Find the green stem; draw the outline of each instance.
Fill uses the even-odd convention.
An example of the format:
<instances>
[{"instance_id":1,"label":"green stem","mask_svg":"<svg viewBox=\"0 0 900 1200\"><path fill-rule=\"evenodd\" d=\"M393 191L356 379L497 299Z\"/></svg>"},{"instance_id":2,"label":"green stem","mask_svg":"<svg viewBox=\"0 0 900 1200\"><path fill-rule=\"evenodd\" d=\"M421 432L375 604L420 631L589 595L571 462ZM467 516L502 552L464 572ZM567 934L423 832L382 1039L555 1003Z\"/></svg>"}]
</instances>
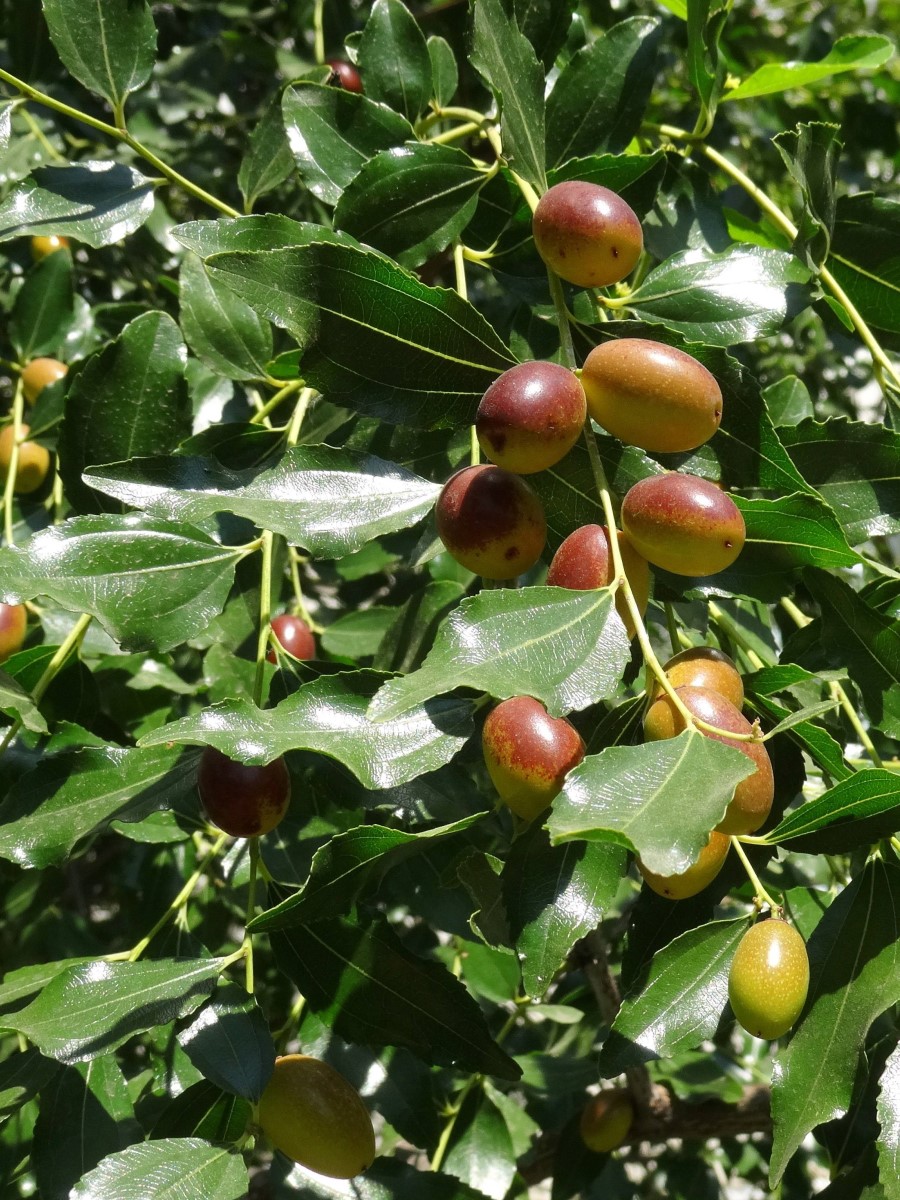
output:
<instances>
[{"instance_id":1,"label":"green stem","mask_svg":"<svg viewBox=\"0 0 900 1200\"><path fill-rule=\"evenodd\" d=\"M664 606L665 610L668 631L673 655L679 653L681 647L680 632L678 626L677 619L673 604L667 601Z\"/></svg>"},{"instance_id":2,"label":"green stem","mask_svg":"<svg viewBox=\"0 0 900 1200\"><path fill-rule=\"evenodd\" d=\"M286 441L289 447L294 447L298 442L303 421L312 398L317 394L314 388L304 387L301 392L294 410L288 430Z\"/></svg>"},{"instance_id":3,"label":"green stem","mask_svg":"<svg viewBox=\"0 0 900 1200\"><path fill-rule=\"evenodd\" d=\"M260 588L258 640L257 645L256 667L253 691L253 702L257 707L261 707L265 673L265 665L270 633L271 617L272 569L274 533L265 529L261 536L261 546L262 554Z\"/></svg>"},{"instance_id":4,"label":"green stem","mask_svg":"<svg viewBox=\"0 0 900 1200\"><path fill-rule=\"evenodd\" d=\"M4 512L4 534L7 545L14 546L14 498L24 417L24 395L22 378L20 374L16 381L13 405L13 439L2 501Z\"/></svg>"},{"instance_id":5,"label":"green stem","mask_svg":"<svg viewBox=\"0 0 900 1200\"><path fill-rule=\"evenodd\" d=\"M249 422L251 424L260 424L288 397L303 387L303 380L294 380L284 386L254 413Z\"/></svg>"},{"instance_id":6,"label":"green stem","mask_svg":"<svg viewBox=\"0 0 900 1200\"><path fill-rule=\"evenodd\" d=\"M740 858L749 878L754 890L758 908L765 903L770 909L774 913L780 910L780 906L772 899L760 880L748 858L739 839L732 835L731 843Z\"/></svg>"},{"instance_id":7,"label":"green stem","mask_svg":"<svg viewBox=\"0 0 900 1200\"><path fill-rule=\"evenodd\" d=\"M252 937L247 928L255 912L259 862L260 858L258 835L249 839L250 871L248 886L248 896L245 920L245 929L242 946L245 953L245 984L247 992L252 995L255 989L253 944Z\"/></svg>"},{"instance_id":8,"label":"green stem","mask_svg":"<svg viewBox=\"0 0 900 1200\"><path fill-rule=\"evenodd\" d=\"M325 60L324 25L323 18L324 0L315 0L313 17L314 33L314 48L315 60L317 64L324 64Z\"/></svg>"},{"instance_id":9,"label":"green stem","mask_svg":"<svg viewBox=\"0 0 900 1200\"><path fill-rule=\"evenodd\" d=\"M133 962L138 960L155 936L174 918L187 902L208 865L218 854L229 835L221 833L165 911L149 931L124 957L125 961Z\"/></svg>"}]
</instances>

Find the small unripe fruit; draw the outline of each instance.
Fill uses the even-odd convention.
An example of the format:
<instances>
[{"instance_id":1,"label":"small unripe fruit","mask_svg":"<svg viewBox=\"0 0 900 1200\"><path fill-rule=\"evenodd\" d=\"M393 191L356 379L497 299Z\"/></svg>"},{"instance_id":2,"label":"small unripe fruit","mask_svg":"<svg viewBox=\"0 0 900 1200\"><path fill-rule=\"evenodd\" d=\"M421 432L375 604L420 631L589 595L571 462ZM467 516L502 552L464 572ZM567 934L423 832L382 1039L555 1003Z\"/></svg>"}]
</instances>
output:
<instances>
[{"instance_id":1,"label":"small unripe fruit","mask_svg":"<svg viewBox=\"0 0 900 1200\"><path fill-rule=\"evenodd\" d=\"M607 1089L592 1097L582 1111L579 1128L582 1139L590 1150L601 1153L610 1152L624 1143L630 1130L634 1117L633 1105L628 1092L623 1089Z\"/></svg>"},{"instance_id":2,"label":"small unripe fruit","mask_svg":"<svg viewBox=\"0 0 900 1200\"><path fill-rule=\"evenodd\" d=\"M748 930L738 945L729 974L729 1001L738 1021L748 1033L760 1038L775 1039L787 1032L799 1017L806 1000L809 982L809 961L803 937L783 919L769 919L757 923Z\"/></svg>"},{"instance_id":3,"label":"small unripe fruit","mask_svg":"<svg viewBox=\"0 0 900 1200\"><path fill-rule=\"evenodd\" d=\"M20 650L25 640L27 625L27 613L24 605L0 603L0 662L4 662L13 654Z\"/></svg>"},{"instance_id":4,"label":"small unripe fruit","mask_svg":"<svg viewBox=\"0 0 900 1200\"><path fill-rule=\"evenodd\" d=\"M331 69L336 81L343 90L361 94L364 90L360 73L356 66L346 60L337 58L326 59L326 63Z\"/></svg>"},{"instance_id":5,"label":"small unripe fruit","mask_svg":"<svg viewBox=\"0 0 900 1200\"><path fill-rule=\"evenodd\" d=\"M31 360L24 368L21 376L25 398L30 403L34 403L44 388L56 382L67 374L68 370L67 365L55 359L46 357Z\"/></svg>"},{"instance_id":6,"label":"small unripe fruit","mask_svg":"<svg viewBox=\"0 0 900 1200\"><path fill-rule=\"evenodd\" d=\"M34 260L38 261L59 250L68 249L69 243L66 237L59 235L38 235L31 238L31 253Z\"/></svg>"},{"instance_id":7,"label":"small unripe fruit","mask_svg":"<svg viewBox=\"0 0 900 1200\"><path fill-rule=\"evenodd\" d=\"M314 635L305 621L298 616L286 613L272 617L271 628L282 649L293 658L300 660L312 659L316 657L316 647ZM277 655L274 648L270 648L267 654L268 662L277 662Z\"/></svg>"},{"instance_id":8,"label":"small unripe fruit","mask_svg":"<svg viewBox=\"0 0 900 1200\"><path fill-rule=\"evenodd\" d=\"M551 717L537 700L527 696L519 696L501 702L489 714L483 727L482 742L485 761L493 783L504 803L515 813L526 820L532 820L545 810L560 791L567 773L582 761L585 751L584 742L572 725L564 719Z\"/></svg>"},{"instance_id":9,"label":"small unripe fruit","mask_svg":"<svg viewBox=\"0 0 900 1200\"><path fill-rule=\"evenodd\" d=\"M201 802L210 821L223 831L235 837L250 837L267 833L278 825L286 813L290 799L290 778L283 756L264 766L248 765L234 761L213 747L207 745L202 753L198 774L198 789Z\"/></svg>"},{"instance_id":10,"label":"small unripe fruit","mask_svg":"<svg viewBox=\"0 0 900 1200\"><path fill-rule=\"evenodd\" d=\"M743 516L732 499L713 484L701 478L677 473L668 473L643 479L633 486L624 497L621 513L623 528L639 552L652 564L676 574L687 576L707 576L723 570L735 561L743 548L746 532Z\"/></svg>"},{"instance_id":11,"label":"small unripe fruit","mask_svg":"<svg viewBox=\"0 0 900 1200\"><path fill-rule=\"evenodd\" d=\"M683 872L669 876L662 876L649 871L638 858L637 865L642 877L650 888L659 895L672 900L679 900L692 897L707 887L721 871L731 845L728 835L713 831L710 835L707 845L703 848L697 860Z\"/></svg>"},{"instance_id":12,"label":"small unripe fruit","mask_svg":"<svg viewBox=\"0 0 900 1200\"><path fill-rule=\"evenodd\" d=\"M50 468L50 453L45 447L36 442L24 441L19 444L14 491L19 494L29 494L39 489L44 482ZM12 458L15 437L14 426L10 423L0 431L0 469L4 477L8 476ZM30 427L22 425L22 434L27 435Z\"/></svg>"},{"instance_id":13,"label":"small unripe fruit","mask_svg":"<svg viewBox=\"0 0 900 1200\"><path fill-rule=\"evenodd\" d=\"M546 540L546 521L540 499L520 477L493 465L482 464L460 470L448 480L438 497L435 512L438 533L448 552L468 570L490 579L512 579L530 569L539 559Z\"/></svg>"},{"instance_id":14,"label":"small unripe fruit","mask_svg":"<svg viewBox=\"0 0 900 1200\"><path fill-rule=\"evenodd\" d=\"M714 647L699 646L687 649L670 658L664 665L664 670L674 688L691 687L710 689L722 695L740 710L744 702L744 690L742 678L730 657ZM651 694L655 697L660 694L660 686L656 683Z\"/></svg>"},{"instance_id":15,"label":"small unripe fruit","mask_svg":"<svg viewBox=\"0 0 900 1200\"><path fill-rule=\"evenodd\" d=\"M607 527L593 524L580 527L563 541L554 556L547 575L547 584L578 590L588 590L608 586L613 574L613 563ZM641 615L645 613L649 601L651 578L649 564L634 548L626 535L620 531L616 531L625 572ZM620 591L616 596L616 608L630 638L635 635L635 626L623 595Z\"/></svg>"},{"instance_id":16,"label":"small unripe fruit","mask_svg":"<svg viewBox=\"0 0 900 1200\"><path fill-rule=\"evenodd\" d=\"M533 215L533 235L538 252L548 267L563 279L581 287L603 287L619 282L633 270L643 248L643 237L640 221L627 202L606 187L584 181L568 181L554 185L541 198Z\"/></svg>"},{"instance_id":17,"label":"small unripe fruit","mask_svg":"<svg viewBox=\"0 0 900 1200\"><path fill-rule=\"evenodd\" d=\"M756 771L738 784L724 816L716 827L717 832L735 835L752 833L761 826L770 812L774 796L774 777L770 757L762 742L733 740L722 734L714 734L703 731L704 735L737 749L747 756L756 767ZM751 724L732 703L718 693L709 689L682 687L676 693L692 716L732 733L749 734L752 730ZM682 732L686 727L684 718L667 695L661 695L650 707L644 719L644 733L647 741L666 740Z\"/></svg>"},{"instance_id":18,"label":"small unripe fruit","mask_svg":"<svg viewBox=\"0 0 900 1200\"><path fill-rule=\"evenodd\" d=\"M680 453L696 448L710 439L719 427L722 413L722 394L716 379L698 360L676 348L646 339L622 338L601 343L590 352L584 364L581 378L590 415L610 433L624 442L656 453Z\"/></svg>"},{"instance_id":19,"label":"small unripe fruit","mask_svg":"<svg viewBox=\"0 0 900 1200\"><path fill-rule=\"evenodd\" d=\"M276 1059L273 1073L261 1097L258 1108L258 1123L272 1145L294 1161L313 1171L333 1178L348 1179L358 1175L370 1166L375 1156L375 1140L371 1119L359 1094L346 1078L325 1062L302 1054L291 1054Z\"/></svg>"},{"instance_id":20,"label":"small unripe fruit","mask_svg":"<svg viewBox=\"0 0 900 1200\"><path fill-rule=\"evenodd\" d=\"M476 416L476 427L479 443L486 456L498 466L518 474L528 474L549 468L561 460L577 441L582 431L586 415L585 395L581 385L568 368L550 362L533 361L519 364L503 373L489 386L480 403Z\"/></svg>"}]
</instances>

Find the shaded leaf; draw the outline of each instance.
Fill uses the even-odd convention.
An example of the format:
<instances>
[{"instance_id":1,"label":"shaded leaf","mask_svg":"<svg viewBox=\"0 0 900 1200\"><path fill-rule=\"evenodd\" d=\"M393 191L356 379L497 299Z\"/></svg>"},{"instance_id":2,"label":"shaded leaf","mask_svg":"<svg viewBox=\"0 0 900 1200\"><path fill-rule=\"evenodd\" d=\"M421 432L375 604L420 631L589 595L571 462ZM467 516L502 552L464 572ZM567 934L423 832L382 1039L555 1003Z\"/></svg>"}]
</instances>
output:
<instances>
[{"instance_id":1,"label":"shaded leaf","mask_svg":"<svg viewBox=\"0 0 900 1200\"><path fill-rule=\"evenodd\" d=\"M272 191L292 174L295 165L293 155L287 138L282 110L282 99L279 94L272 101L253 130L238 173L238 184L246 205L251 209L260 197Z\"/></svg>"},{"instance_id":2,"label":"shaded leaf","mask_svg":"<svg viewBox=\"0 0 900 1200\"><path fill-rule=\"evenodd\" d=\"M179 1043L191 1061L208 1081L225 1091L257 1102L271 1075L275 1060L276 1050L264 1016L255 999L235 984L225 984L219 988L190 1024L178 1033Z\"/></svg>"},{"instance_id":3,"label":"shaded leaf","mask_svg":"<svg viewBox=\"0 0 900 1200\"><path fill-rule=\"evenodd\" d=\"M41 167L34 170L29 178L16 185L0 206L0 243L26 234L71 236L96 249L117 242L141 226L149 217L153 208L153 183L131 167L105 160L80 162L74 165Z\"/></svg>"},{"instance_id":4,"label":"shaded leaf","mask_svg":"<svg viewBox=\"0 0 900 1200\"><path fill-rule=\"evenodd\" d=\"M168 1138L134 1145L107 1157L81 1180L71 1192L71 1200L165 1200L184 1190L185 1181L189 1181L191 1200L242 1200L247 1194L248 1176L241 1154L196 1138Z\"/></svg>"},{"instance_id":5,"label":"shaded leaf","mask_svg":"<svg viewBox=\"0 0 900 1200\"><path fill-rule=\"evenodd\" d=\"M59 353L74 316L74 305L71 257L65 253L53 253L34 265L16 295L9 327L9 334L21 362L26 363L33 357Z\"/></svg>"},{"instance_id":6,"label":"shaded leaf","mask_svg":"<svg viewBox=\"0 0 900 1200\"><path fill-rule=\"evenodd\" d=\"M897 302L898 276L900 269L900 202L890 197L879 197L867 192L841 197L838 201L829 267L866 321L880 329L900 332L900 306Z\"/></svg>"},{"instance_id":7,"label":"shaded leaf","mask_svg":"<svg viewBox=\"0 0 900 1200\"><path fill-rule=\"evenodd\" d=\"M773 141L800 188L803 199L803 207L799 224L799 232L792 248L813 272L823 265L828 254L835 217L835 184L838 161L843 145L838 136L840 131L838 126L817 122L797 125L794 131L786 131L776 136Z\"/></svg>"}]
</instances>

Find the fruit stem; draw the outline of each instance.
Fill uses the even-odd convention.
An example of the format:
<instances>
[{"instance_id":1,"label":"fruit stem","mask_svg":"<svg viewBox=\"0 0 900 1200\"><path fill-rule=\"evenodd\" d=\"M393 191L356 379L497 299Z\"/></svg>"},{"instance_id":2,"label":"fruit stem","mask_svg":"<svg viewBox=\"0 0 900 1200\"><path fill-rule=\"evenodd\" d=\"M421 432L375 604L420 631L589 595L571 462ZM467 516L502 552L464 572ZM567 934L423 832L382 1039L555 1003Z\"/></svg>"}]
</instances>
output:
<instances>
[{"instance_id":1,"label":"fruit stem","mask_svg":"<svg viewBox=\"0 0 900 1200\"><path fill-rule=\"evenodd\" d=\"M260 424L289 396L304 386L302 380L292 380L284 386L254 413L249 420L249 424Z\"/></svg>"},{"instance_id":2,"label":"fruit stem","mask_svg":"<svg viewBox=\"0 0 900 1200\"><path fill-rule=\"evenodd\" d=\"M756 906L759 910L765 903L773 914L780 912L781 908L772 898L764 887L745 852L737 836L731 836L731 842L743 865L754 889Z\"/></svg>"},{"instance_id":3,"label":"fruit stem","mask_svg":"<svg viewBox=\"0 0 900 1200\"><path fill-rule=\"evenodd\" d=\"M472 1074L466 1082L449 1113L448 1118L442 1130L438 1144L431 1162L431 1172L440 1172L457 1119L464 1103L472 1089L481 1082L481 1076Z\"/></svg>"},{"instance_id":4,"label":"fruit stem","mask_svg":"<svg viewBox=\"0 0 900 1200\"><path fill-rule=\"evenodd\" d=\"M764 668L768 665L750 644L743 631L732 619L729 614L724 611L711 599L708 603L708 613L718 627L722 629L731 640L741 647L751 665L758 670Z\"/></svg>"},{"instance_id":5,"label":"fruit stem","mask_svg":"<svg viewBox=\"0 0 900 1200\"><path fill-rule=\"evenodd\" d=\"M21 439L24 413L24 396L22 376L20 374L16 380L13 405L13 424L14 434L2 501L4 512L4 534L7 545L14 546L14 514L13 509L16 478L18 470L19 448Z\"/></svg>"},{"instance_id":6,"label":"fruit stem","mask_svg":"<svg viewBox=\"0 0 900 1200\"><path fill-rule=\"evenodd\" d=\"M260 574L259 625L258 634L256 664L253 692L253 702L257 707L261 707L264 683L266 655L269 641L271 620L272 568L274 534L269 530L264 530L261 537L262 560Z\"/></svg>"},{"instance_id":7,"label":"fruit stem","mask_svg":"<svg viewBox=\"0 0 900 1200\"><path fill-rule=\"evenodd\" d=\"M254 968L254 960L252 936L247 928L255 912L259 863L260 857L258 835L248 839L250 862L247 905L245 920L245 930L242 944L242 948L245 954L245 984L247 992L252 995L255 989Z\"/></svg>"},{"instance_id":8,"label":"fruit stem","mask_svg":"<svg viewBox=\"0 0 900 1200\"><path fill-rule=\"evenodd\" d=\"M313 16L314 36L314 48L315 62L320 65L324 64L325 58L324 23L323 18L324 4L324 0L315 0Z\"/></svg>"}]
</instances>

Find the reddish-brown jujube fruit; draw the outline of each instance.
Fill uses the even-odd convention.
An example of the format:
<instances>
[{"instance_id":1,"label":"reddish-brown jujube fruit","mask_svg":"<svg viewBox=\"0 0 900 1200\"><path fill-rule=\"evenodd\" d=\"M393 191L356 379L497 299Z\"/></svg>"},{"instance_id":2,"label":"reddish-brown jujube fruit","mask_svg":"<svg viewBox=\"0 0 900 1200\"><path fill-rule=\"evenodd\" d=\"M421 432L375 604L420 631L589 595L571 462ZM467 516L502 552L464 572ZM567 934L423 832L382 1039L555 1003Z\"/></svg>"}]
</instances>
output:
<instances>
[{"instance_id":1,"label":"reddish-brown jujube fruit","mask_svg":"<svg viewBox=\"0 0 900 1200\"><path fill-rule=\"evenodd\" d=\"M299 660L312 659L316 657L316 647L314 635L305 621L298 616L286 613L274 616L271 621L271 628L281 648L292 657ZM276 662L277 656L275 649L271 647L267 653L268 662Z\"/></svg>"},{"instance_id":2,"label":"reddish-brown jujube fruit","mask_svg":"<svg viewBox=\"0 0 900 1200\"><path fill-rule=\"evenodd\" d=\"M699 893L713 881L722 869L731 844L729 836L713 830L706 845L702 850L696 861L682 872L668 876L659 875L648 870L638 857L637 864L640 873L651 890L668 899L677 900L689 898Z\"/></svg>"},{"instance_id":3,"label":"reddish-brown jujube fruit","mask_svg":"<svg viewBox=\"0 0 900 1200\"><path fill-rule=\"evenodd\" d=\"M480 403L476 416L476 428L479 442L486 456L497 465L516 474L528 474L549 468L561 460L576 442L582 431L586 415L585 395L581 385L570 370L552 362L534 361L519 364L504 372L489 386Z\"/></svg>"},{"instance_id":4,"label":"reddish-brown jujube fruit","mask_svg":"<svg viewBox=\"0 0 900 1200\"><path fill-rule=\"evenodd\" d=\"M533 215L533 235L538 252L548 267L560 277L580 287L604 287L620 281L632 271L643 249L643 236L640 221L627 202L606 187L585 181L567 181L552 186L541 198Z\"/></svg>"},{"instance_id":5,"label":"reddish-brown jujube fruit","mask_svg":"<svg viewBox=\"0 0 900 1200\"><path fill-rule=\"evenodd\" d=\"M743 548L746 532L743 516L731 498L712 483L697 477L673 472L646 478L638 482L627 492L622 505L621 516L623 527L637 550L652 564L676 574L687 576L706 576L722 571L735 561Z\"/></svg>"},{"instance_id":6,"label":"reddish-brown jujube fruit","mask_svg":"<svg viewBox=\"0 0 900 1200\"><path fill-rule=\"evenodd\" d=\"M754 1036L771 1040L780 1037L791 1028L803 1010L809 986L809 961L805 943L801 935L784 920L774 918L759 922L750 928L739 943L729 972L729 1001L737 1019L746 1031Z\"/></svg>"},{"instance_id":7,"label":"reddish-brown jujube fruit","mask_svg":"<svg viewBox=\"0 0 900 1200\"><path fill-rule=\"evenodd\" d=\"M42 444L25 440L19 443L14 491L19 494L29 494L39 489L44 482L50 468L50 453ZM0 470L4 477L8 476L12 460L15 437L14 425L9 424L0 431ZM26 425L22 425L22 434L26 436L30 428Z\"/></svg>"},{"instance_id":8,"label":"reddish-brown jujube fruit","mask_svg":"<svg viewBox=\"0 0 900 1200\"><path fill-rule=\"evenodd\" d=\"M435 512L438 533L448 552L462 565L476 574L493 579L511 579L530 569L539 559L546 540L546 522L541 501L533 490L519 477L497 466L482 464L458 470L445 484L437 500Z\"/></svg>"},{"instance_id":9,"label":"reddish-brown jujube fruit","mask_svg":"<svg viewBox=\"0 0 900 1200\"><path fill-rule=\"evenodd\" d=\"M249 765L234 761L213 747L207 745L202 752L198 774L198 789L202 805L210 821L223 831L235 837L250 837L266 833L275 828L284 817L290 801L290 779L285 759L281 757L264 766Z\"/></svg>"},{"instance_id":10,"label":"reddish-brown jujube fruit","mask_svg":"<svg viewBox=\"0 0 900 1200\"><path fill-rule=\"evenodd\" d=\"M708 441L718 429L722 413L722 394L716 379L698 360L676 348L647 339L621 338L601 343L590 352L584 364L581 379L591 416L610 433L624 442L656 453L680 453L696 448Z\"/></svg>"},{"instance_id":11,"label":"reddish-brown jujube fruit","mask_svg":"<svg viewBox=\"0 0 900 1200\"><path fill-rule=\"evenodd\" d=\"M710 689L722 695L740 710L744 702L744 690L742 678L730 657L714 647L698 646L681 651L666 662L663 668L674 688L693 687ZM651 694L655 697L660 693L660 685L656 683Z\"/></svg>"},{"instance_id":12,"label":"reddish-brown jujube fruit","mask_svg":"<svg viewBox=\"0 0 900 1200\"><path fill-rule=\"evenodd\" d=\"M326 64L330 67L338 83L343 90L360 94L364 92L361 74L355 65L346 60L337 58L326 59Z\"/></svg>"},{"instance_id":13,"label":"reddish-brown jujube fruit","mask_svg":"<svg viewBox=\"0 0 900 1200\"><path fill-rule=\"evenodd\" d=\"M562 541L548 569L547 584L579 590L588 590L608 586L613 574L612 555L607 527L594 524L580 527ZM616 531L625 572L641 614L645 613L649 602L651 575L648 562L634 548L626 535L621 531ZM635 635L635 626L623 595L620 591L616 596L616 607L630 638Z\"/></svg>"},{"instance_id":14,"label":"reddish-brown jujube fruit","mask_svg":"<svg viewBox=\"0 0 900 1200\"><path fill-rule=\"evenodd\" d=\"M717 832L735 835L752 833L761 826L770 812L774 796L774 778L771 761L763 742L733 740L722 734L712 734L702 731L704 735L737 749L747 756L756 767L756 771L738 784L724 816L716 827ZM747 734L752 732L752 725L731 702L717 692L707 688L682 687L677 689L677 695L690 713L702 721L732 733ZM676 736L686 728L684 718L667 695L661 695L649 708L644 719L644 735L649 741L663 740Z\"/></svg>"},{"instance_id":15,"label":"reddish-brown jujube fruit","mask_svg":"<svg viewBox=\"0 0 900 1200\"><path fill-rule=\"evenodd\" d=\"M489 714L483 727L482 742L484 757L492 781L504 803L521 818L532 820L545 810L559 792L567 773L580 763L585 753L584 741L565 718L552 718L541 703L529 696L519 696L501 702Z\"/></svg>"},{"instance_id":16,"label":"reddish-brown jujube fruit","mask_svg":"<svg viewBox=\"0 0 900 1200\"><path fill-rule=\"evenodd\" d=\"M0 662L4 662L13 654L20 650L25 641L27 626L27 612L24 605L0 603Z\"/></svg>"},{"instance_id":17,"label":"reddish-brown jujube fruit","mask_svg":"<svg viewBox=\"0 0 900 1200\"><path fill-rule=\"evenodd\" d=\"M34 403L45 387L56 382L67 374L69 369L67 365L53 358L42 357L31 360L24 368L22 372L22 381L25 398L30 403Z\"/></svg>"}]
</instances>

